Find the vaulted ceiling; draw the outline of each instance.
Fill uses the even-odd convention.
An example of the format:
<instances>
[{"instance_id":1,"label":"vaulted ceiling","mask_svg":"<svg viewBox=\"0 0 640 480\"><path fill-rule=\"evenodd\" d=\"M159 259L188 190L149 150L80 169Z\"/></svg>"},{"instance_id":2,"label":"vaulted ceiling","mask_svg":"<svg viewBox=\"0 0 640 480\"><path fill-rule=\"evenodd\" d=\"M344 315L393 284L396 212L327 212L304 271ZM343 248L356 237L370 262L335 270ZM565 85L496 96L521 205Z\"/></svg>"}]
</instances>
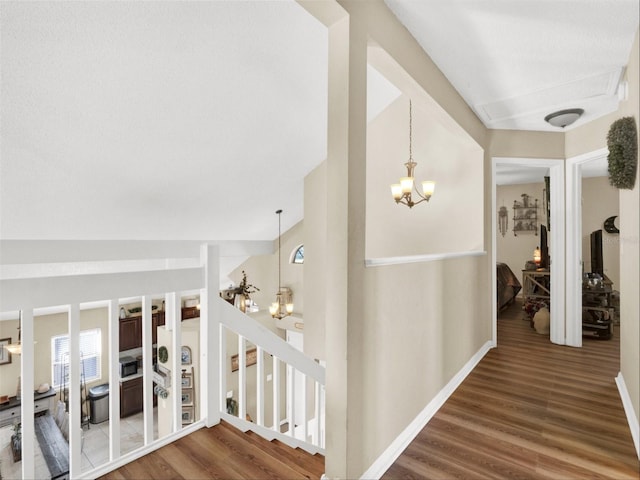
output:
<instances>
[{"instance_id":1,"label":"vaulted ceiling","mask_svg":"<svg viewBox=\"0 0 640 480\"><path fill-rule=\"evenodd\" d=\"M1 105L0 156L0 239L172 239L273 240L277 234L276 209L283 208L283 231L303 218L303 177L326 158L327 98L327 29L294 1L241 2L0 2ZM433 0L427 1L385 0L488 128L547 129L543 115L566 106L585 108L584 122L615 109L620 79L638 23L638 0ZM370 113L383 108L399 94L374 71L370 71Z\"/></svg>"}]
</instances>

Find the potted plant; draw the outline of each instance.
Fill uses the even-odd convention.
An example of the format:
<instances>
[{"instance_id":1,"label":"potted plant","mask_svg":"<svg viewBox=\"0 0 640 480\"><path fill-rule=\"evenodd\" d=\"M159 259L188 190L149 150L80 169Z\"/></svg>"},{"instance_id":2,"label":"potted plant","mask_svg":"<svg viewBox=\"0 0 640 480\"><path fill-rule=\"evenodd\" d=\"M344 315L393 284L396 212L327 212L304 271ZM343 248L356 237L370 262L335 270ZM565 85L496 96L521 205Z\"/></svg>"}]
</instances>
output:
<instances>
[{"instance_id":1,"label":"potted plant","mask_svg":"<svg viewBox=\"0 0 640 480\"><path fill-rule=\"evenodd\" d=\"M243 277L239 285L234 290L235 296L234 301L234 305L239 308L242 312L246 312L247 303L250 303L250 294L251 294L261 290L257 287L248 283L247 278L247 274L243 269L242 273Z\"/></svg>"},{"instance_id":2,"label":"potted plant","mask_svg":"<svg viewBox=\"0 0 640 480\"><path fill-rule=\"evenodd\" d=\"M15 462L21 461L21 423L15 423L13 426L13 430L14 432L11 437L11 449L13 456L14 463Z\"/></svg>"}]
</instances>

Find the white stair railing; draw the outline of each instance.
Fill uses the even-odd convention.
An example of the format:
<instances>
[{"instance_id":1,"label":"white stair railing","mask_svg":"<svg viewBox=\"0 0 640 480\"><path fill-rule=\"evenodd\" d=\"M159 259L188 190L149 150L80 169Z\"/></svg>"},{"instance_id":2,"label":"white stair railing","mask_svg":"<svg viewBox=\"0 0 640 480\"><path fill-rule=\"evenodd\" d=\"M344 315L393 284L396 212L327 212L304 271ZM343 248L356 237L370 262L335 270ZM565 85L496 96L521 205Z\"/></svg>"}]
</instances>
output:
<instances>
[{"instance_id":1,"label":"white stair railing","mask_svg":"<svg viewBox=\"0 0 640 480\"><path fill-rule=\"evenodd\" d=\"M301 448L311 453L324 453L324 406L325 368L296 349L263 325L221 299L220 366L221 417L243 431L251 430L269 440L277 439L290 446ZM227 345L235 344L237 339L237 356L227 353ZM303 381L303 387L296 388L295 378ZM297 391L303 396L302 402L296 402ZM290 382L282 382L285 373ZM227 392L232 393L232 397L228 400ZM228 410L224 410L224 405L229 405Z\"/></svg>"},{"instance_id":2,"label":"white stair railing","mask_svg":"<svg viewBox=\"0 0 640 480\"><path fill-rule=\"evenodd\" d=\"M324 400L325 370L268 329L218 297L218 247L203 244L199 258L144 258L137 260L123 250L121 262L103 260L111 257L104 252L93 262L89 253L74 263L61 253L62 263L55 262L55 255L42 265L8 263L6 254L0 261L0 303L2 316L23 312L21 329L23 348L21 357L23 457L32 458L35 452L33 415L34 395L34 317L60 311L67 313L70 342L77 350L77 355L71 355L71 419L79 419L70 427L70 478L96 478L198 428L217 423L220 416L242 430L252 430L270 440L276 438L293 447L300 447L312 453L324 451ZM120 444L120 407L117 394L110 397L109 460L89 471L83 471L81 458L79 332L81 304L107 308L107 331L110 339L107 353L109 367L106 380L112 385L119 384L119 327L118 308L121 298L142 303L144 372L145 429L144 444L130 452L122 452ZM154 438L152 398L153 383L151 325L151 298L176 299L186 292L198 292L205 299L200 332L204 341L200 360L202 385L199 420L159 439ZM224 341L218 341L218 333L225 339L228 332L236 337L242 355L238 356L242 412L255 409L255 421L225 413L227 370L231 371ZM306 405L296 426L296 410L292 406L283 417L283 404L295 405L295 392L285 392L285 372L299 371L304 376ZM246 366L247 341L256 346L256 372ZM22 478L35 478L34 462L23 462ZM174 401L176 413L180 411L180 396ZM150 255L155 252L156 242L149 242ZM290 425L285 433L280 432L281 422ZM251 375L256 382L247 382ZM220 345L220 355L214 350Z\"/></svg>"}]
</instances>

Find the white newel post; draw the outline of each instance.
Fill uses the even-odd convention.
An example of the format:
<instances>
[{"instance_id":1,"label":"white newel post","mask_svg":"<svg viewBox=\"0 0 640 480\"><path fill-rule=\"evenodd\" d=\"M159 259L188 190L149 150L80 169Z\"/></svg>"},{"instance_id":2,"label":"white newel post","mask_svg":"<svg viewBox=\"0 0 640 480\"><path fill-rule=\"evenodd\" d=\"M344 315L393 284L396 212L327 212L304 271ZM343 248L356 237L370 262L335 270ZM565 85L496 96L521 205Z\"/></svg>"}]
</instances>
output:
<instances>
[{"instance_id":1,"label":"white newel post","mask_svg":"<svg viewBox=\"0 0 640 480\"><path fill-rule=\"evenodd\" d=\"M34 406L34 325L33 310L27 309L22 311L20 321L22 347L21 362L21 411L22 433L22 478L25 479L35 478L34 462L30 460L34 458L35 444L34 415L33 416Z\"/></svg>"},{"instance_id":2,"label":"white newel post","mask_svg":"<svg viewBox=\"0 0 640 480\"><path fill-rule=\"evenodd\" d=\"M200 299L201 303L200 322L200 375L201 419L205 419L205 424L209 427L220 423L220 412L226 403L221 403L223 393L220 389L221 385L220 346L221 342L219 284L219 246L203 244L201 248L201 263L204 267L204 286L201 290Z\"/></svg>"}]
</instances>

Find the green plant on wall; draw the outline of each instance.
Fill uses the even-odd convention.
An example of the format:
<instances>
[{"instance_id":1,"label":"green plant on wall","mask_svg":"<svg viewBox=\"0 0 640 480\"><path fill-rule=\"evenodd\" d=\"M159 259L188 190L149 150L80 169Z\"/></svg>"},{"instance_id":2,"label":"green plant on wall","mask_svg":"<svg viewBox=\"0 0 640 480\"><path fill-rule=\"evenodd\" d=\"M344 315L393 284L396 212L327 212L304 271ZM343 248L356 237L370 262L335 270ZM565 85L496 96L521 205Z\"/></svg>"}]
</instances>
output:
<instances>
[{"instance_id":1,"label":"green plant on wall","mask_svg":"<svg viewBox=\"0 0 640 480\"><path fill-rule=\"evenodd\" d=\"M609 181L611 185L619 189L633 189L635 182L637 167L637 132L636 123L634 117L624 117L615 121L611 126L607 136L607 144L609 152L608 159L608 165Z\"/></svg>"}]
</instances>

